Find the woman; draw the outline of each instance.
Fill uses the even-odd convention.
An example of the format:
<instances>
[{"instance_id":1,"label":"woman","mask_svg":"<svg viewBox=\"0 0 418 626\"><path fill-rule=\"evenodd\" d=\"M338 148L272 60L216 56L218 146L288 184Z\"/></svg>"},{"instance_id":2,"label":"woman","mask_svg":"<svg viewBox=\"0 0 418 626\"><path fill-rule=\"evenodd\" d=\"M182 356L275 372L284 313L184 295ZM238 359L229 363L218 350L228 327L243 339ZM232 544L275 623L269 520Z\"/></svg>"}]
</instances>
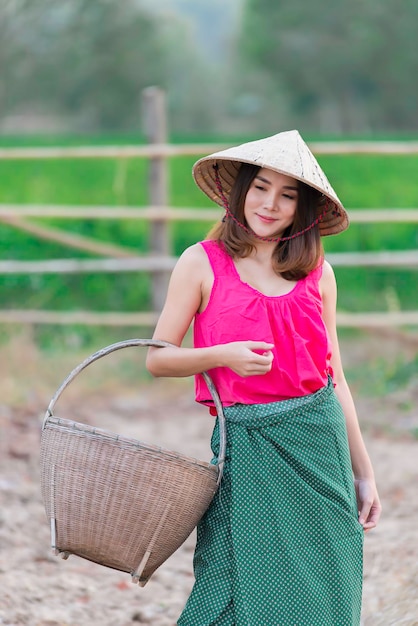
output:
<instances>
[{"instance_id":1,"label":"woman","mask_svg":"<svg viewBox=\"0 0 418 626\"><path fill-rule=\"evenodd\" d=\"M227 452L223 478L219 491L199 525L194 564L196 581L178 626L286 625L354 626L360 623L363 533L376 526L381 510L371 463L360 432L355 406L342 369L336 329L336 285L333 271L323 254L321 236L339 233L349 226L347 214L312 153L297 131L290 131L213 154L198 161L192 170L197 184L210 198L225 208L225 216L204 241L192 246L182 254L172 274L165 305L155 330L154 338L170 342L178 347L150 348L146 363L153 376L196 376L196 400L211 406L210 396L200 372L209 371L224 405L227 428ZM182 340L194 319L194 348L181 348ZM220 442L217 425L212 440L215 456Z\"/></svg>"}]
</instances>

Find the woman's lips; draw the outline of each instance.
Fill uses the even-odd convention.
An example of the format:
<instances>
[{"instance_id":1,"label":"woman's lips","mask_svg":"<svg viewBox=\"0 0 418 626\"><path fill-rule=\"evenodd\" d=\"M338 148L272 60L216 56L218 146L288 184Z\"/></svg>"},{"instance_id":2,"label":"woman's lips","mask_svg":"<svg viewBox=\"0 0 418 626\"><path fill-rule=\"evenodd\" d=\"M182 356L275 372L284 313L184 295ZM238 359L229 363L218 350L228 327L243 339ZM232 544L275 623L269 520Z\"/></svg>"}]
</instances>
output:
<instances>
[{"instance_id":1,"label":"woman's lips","mask_svg":"<svg viewBox=\"0 0 418 626\"><path fill-rule=\"evenodd\" d=\"M266 216L262 216L264 215L257 214L258 218L262 221L266 223L273 223L277 221L275 218L273 218Z\"/></svg>"}]
</instances>

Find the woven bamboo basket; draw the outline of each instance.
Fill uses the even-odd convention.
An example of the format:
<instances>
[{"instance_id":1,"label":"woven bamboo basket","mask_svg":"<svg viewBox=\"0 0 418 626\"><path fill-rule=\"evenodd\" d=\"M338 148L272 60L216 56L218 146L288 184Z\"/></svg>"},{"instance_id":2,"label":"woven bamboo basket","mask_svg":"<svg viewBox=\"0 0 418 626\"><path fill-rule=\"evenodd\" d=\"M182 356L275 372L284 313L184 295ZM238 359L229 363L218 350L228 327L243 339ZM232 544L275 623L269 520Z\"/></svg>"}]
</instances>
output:
<instances>
[{"instance_id":1,"label":"woven bamboo basket","mask_svg":"<svg viewBox=\"0 0 418 626\"><path fill-rule=\"evenodd\" d=\"M42 428L40 461L42 498L51 529L51 545L54 553L66 558L73 554L110 568L130 573L134 583L144 586L156 569L179 548L190 534L208 507L221 480L226 444L224 415L219 397L209 375L203 374L218 412L221 438L220 452L216 465L191 458L169 450L53 415L55 405L64 390L82 370L97 360L117 350L134 346L153 346L162 348L171 345L166 342L142 339L132 339L108 346L90 356L73 370L55 393L48 407Z\"/></svg>"}]
</instances>

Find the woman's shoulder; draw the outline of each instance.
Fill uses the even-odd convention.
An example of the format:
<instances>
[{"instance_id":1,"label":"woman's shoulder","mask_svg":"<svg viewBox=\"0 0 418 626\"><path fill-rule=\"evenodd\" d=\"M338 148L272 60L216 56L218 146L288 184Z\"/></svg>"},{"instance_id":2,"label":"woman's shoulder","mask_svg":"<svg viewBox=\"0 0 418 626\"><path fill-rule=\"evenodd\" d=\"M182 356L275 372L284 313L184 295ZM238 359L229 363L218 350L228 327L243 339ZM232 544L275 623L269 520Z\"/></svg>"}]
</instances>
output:
<instances>
[{"instance_id":1,"label":"woman's shoulder","mask_svg":"<svg viewBox=\"0 0 418 626\"><path fill-rule=\"evenodd\" d=\"M190 272L190 276L195 276L202 271L207 271L210 266L208 257L201 241L190 246L184 250L178 259L175 270Z\"/></svg>"},{"instance_id":2,"label":"woman's shoulder","mask_svg":"<svg viewBox=\"0 0 418 626\"><path fill-rule=\"evenodd\" d=\"M224 262L224 260L227 255L222 243L217 240L211 239L206 239L190 246L181 255L180 259L184 259L188 262L214 263L218 265L221 261Z\"/></svg>"},{"instance_id":3,"label":"woman's shoulder","mask_svg":"<svg viewBox=\"0 0 418 626\"><path fill-rule=\"evenodd\" d=\"M313 279L319 280L325 277L325 280L330 277L334 276L333 268L330 263L326 260L324 256L321 256L316 266L307 276Z\"/></svg>"},{"instance_id":4,"label":"woman's shoulder","mask_svg":"<svg viewBox=\"0 0 418 626\"><path fill-rule=\"evenodd\" d=\"M204 251L202 246L202 242L198 242L194 244L193 244L185 249L182 253L179 258L189 260L189 259L194 260L204 256Z\"/></svg>"},{"instance_id":5,"label":"woman's shoulder","mask_svg":"<svg viewBox=\"0 0 418 626\"><path fill-rule=\"evenodd\" d=\"M330 263L324 258L322 262L322 275L321 277L326 281L335 281L335 276L334 271Z\"/></svg>"},{"instance_id":6,"label":"woman's shoulder","mask_svg":"<svg viewBox=\"0 0 418 626\"><path fill-rule=\"evenodd\" d=\"M322 272L319 283L320 289L321 294L323 298L328 295L335 297L336 291L336 281L334 271L331 265L328 261L324 259L322 266Z\"/></svg>"},{"instance_id":7,"label":"woman's shoulder","mask_svg":"<svg viewBox=\"0 0 418 626\"><path fill-rule=\"evenodd\" d=\"M206 239L208 240L203 240L191 245L183 251L181 257L190 258L203 258L207 255L207 251L214 249L219 249L219 244L217 240Z\"/></svg>"}]
</instances>

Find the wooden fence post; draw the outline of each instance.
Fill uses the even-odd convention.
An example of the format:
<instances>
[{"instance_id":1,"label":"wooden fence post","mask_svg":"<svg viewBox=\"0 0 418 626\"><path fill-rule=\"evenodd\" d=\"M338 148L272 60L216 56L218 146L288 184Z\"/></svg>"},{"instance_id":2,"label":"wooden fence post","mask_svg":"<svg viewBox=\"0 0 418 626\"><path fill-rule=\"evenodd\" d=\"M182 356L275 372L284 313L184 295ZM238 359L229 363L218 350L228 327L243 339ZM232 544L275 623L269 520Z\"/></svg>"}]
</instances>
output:
<instances>
[{"instance_id":1,"label":"wooden fence post","mask_svg":"<svg viewBox=\"0 0 418 626\"><path fill-rule=\"evenodd\" d=\"M142 94L143 114L143 126L146 137L150 144L167 144L167 126L166 103L165 93L162 89L153 86L143 90ZM166 158L162 156L150 157L149 170L149 203L153 206L167 207L168 203L168 170ZM151 225L151 240L150 251L153 256L169 256L171 252L171 246L168 223L162 215L161 219L155 220ZM169 273L165 271L159 271L152 274L152 299L153 311L160 312L164 303L168 285Z\"/></svg>"}]
</instances>

